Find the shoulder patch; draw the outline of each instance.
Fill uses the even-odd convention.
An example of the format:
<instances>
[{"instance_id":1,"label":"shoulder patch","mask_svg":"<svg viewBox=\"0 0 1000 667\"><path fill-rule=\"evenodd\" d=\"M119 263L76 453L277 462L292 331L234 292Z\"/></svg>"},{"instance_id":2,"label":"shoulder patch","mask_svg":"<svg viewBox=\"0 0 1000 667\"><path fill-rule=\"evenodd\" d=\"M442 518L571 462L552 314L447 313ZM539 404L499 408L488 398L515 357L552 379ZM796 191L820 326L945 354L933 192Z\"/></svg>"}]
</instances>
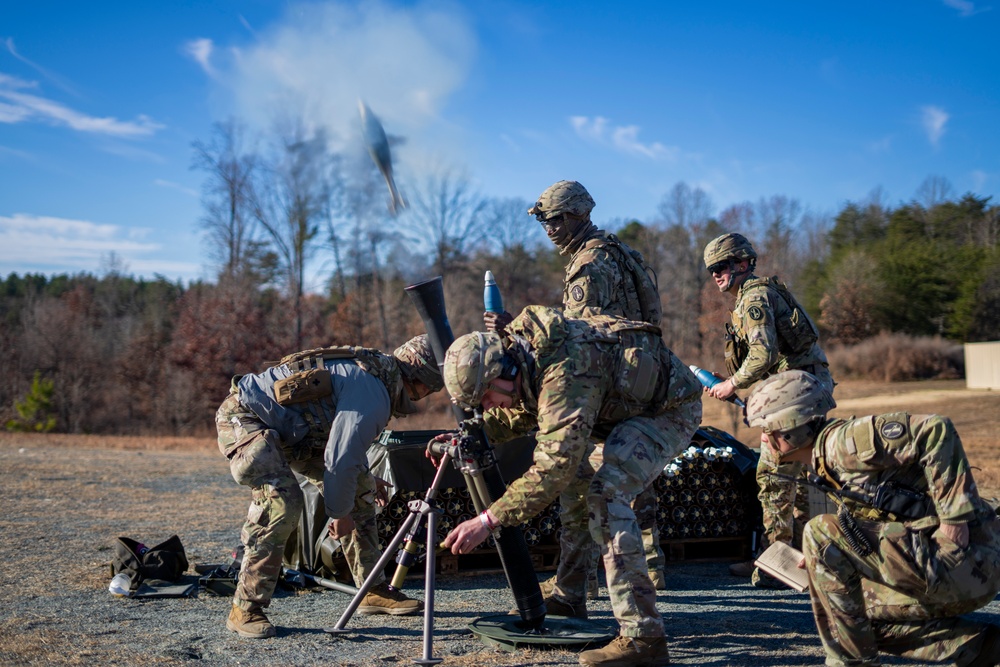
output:
<instances>
[{"instance_id":1,"label":"shoulder patch","mask_svg":"<svg viewBox=\"0 0 1000 667\"><path fill-rule=\"evenodd\" d=\"M753 305L748 309L747 313L749 317L753 320L758 321L763 319L764 315L763 311L759 306Z\"/></svg>"},{"instance_id":2,"label":"shoulder patch","mask_svg":"<svg viewBox=\"0 0 1000 667\"><path fill-rule=\"evenodd\" d=\"M575 285L571 288L570 293L571 297L577 302L583 301L585 296L584 291L580 285Z\"/></svg>"},{"instance_id":3,"label":"shoulder patch","mask_svg":"<svg viewBox=\"0 0 1000 667\"><path fill-rule=\"evenodd\" d=\"M897 421L890 421L882 424L880 431L882 437L888 440L894 440L900 438L905 433L906 429L904 425Z\"/></svg>"}]
</instances>

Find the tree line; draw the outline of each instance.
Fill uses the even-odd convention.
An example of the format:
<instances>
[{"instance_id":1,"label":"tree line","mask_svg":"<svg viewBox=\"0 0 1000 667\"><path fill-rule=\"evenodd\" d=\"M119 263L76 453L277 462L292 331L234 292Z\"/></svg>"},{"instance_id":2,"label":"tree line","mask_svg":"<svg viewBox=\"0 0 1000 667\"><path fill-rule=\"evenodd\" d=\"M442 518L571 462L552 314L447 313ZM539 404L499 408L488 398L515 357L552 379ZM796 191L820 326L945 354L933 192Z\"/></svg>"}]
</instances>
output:
<instances>
[{"instance_id":1,"label":"tree line","mask_svg":"<svg viewBox=\"0 0 1000 667\"><path fill-rule=\"evenodd\" d=\"M419 177L405 179L408 206L397 219L388 215L384 183L366 154L332 150L326 133L295 124L274 130L271 142L253 141L238 120L215 125L209 140L193 144L193 167L204 175L203 219L199 222L216 279L191 283L133 277L114 257L99 274L7 276L0 284L0 317L4 326L0 368L9 380L0 387L0 423L12 428L88 433L188 435L210 433L215 408L226 397L233 375L257 371L290 351L334 344L364 345L389 351L424 328L402 288L425 278L443 275L449 318L456 335L481 327L483 273L493 271L511 313L529 304L560 305L564 261L527 211L527 199L484 197L461 170L447 166L428 167ZM965 341L1000 340L1000 208L974 193L957 196L943 177L929 177L911 200L890 206L877 189L864 201L846 202L834 216L811 213L796 199L780 194L717 209L707 192L680 182L664 195L652 219L594 220L642 253L657 274L664 315L663 337L682 360L710 368L721 368L722 333L733 299L718 293L705 271L701 253L707 241L729 230L746 234L759 253L758 275L780 275L820 325L825 346L854 345L888 332Z\"/></svg>"}]
</instances>

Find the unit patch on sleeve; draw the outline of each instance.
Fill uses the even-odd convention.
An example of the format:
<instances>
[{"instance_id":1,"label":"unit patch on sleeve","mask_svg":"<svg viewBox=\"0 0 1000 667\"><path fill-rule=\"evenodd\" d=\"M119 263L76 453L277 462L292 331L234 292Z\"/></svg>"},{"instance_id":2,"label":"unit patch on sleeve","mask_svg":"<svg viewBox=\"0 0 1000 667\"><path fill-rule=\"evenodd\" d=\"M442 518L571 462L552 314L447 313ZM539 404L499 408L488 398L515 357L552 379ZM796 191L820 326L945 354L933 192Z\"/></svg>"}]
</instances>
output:
<instances>
[{"instance_id":1,"label":"unit patch on sleeve","mask_svg":"<svg viewBox=\"0 0 1000 667\"><path fill-rule=\"evenodd\" d=\"M752 320L757 321L763 319L764 315L762 309L755 305L749 308L747 312L748 315Z\"/></svg>"},{"instance_id":2,"label":"unit patch on sleeve","mask_svg":"<svg viewBox=\"0 0 1000 667\"><path fill-rule=\"evenodd\" d=\"M883 424L880 431L884 439L893 440L900 438L905 432L904 424L894 421Z\"/></svg>"},{"instance_id":3,"label":"unit patch on sleeve","mask_svg":"<svg viewBox=\"0 0 1000 667\"><path fill-rule=\"evenodd\" d=\"M576 285L571 288L571 296L576 302L580 302L584 300L584 290L580 285Z\"/></svg>"}]
</instances>

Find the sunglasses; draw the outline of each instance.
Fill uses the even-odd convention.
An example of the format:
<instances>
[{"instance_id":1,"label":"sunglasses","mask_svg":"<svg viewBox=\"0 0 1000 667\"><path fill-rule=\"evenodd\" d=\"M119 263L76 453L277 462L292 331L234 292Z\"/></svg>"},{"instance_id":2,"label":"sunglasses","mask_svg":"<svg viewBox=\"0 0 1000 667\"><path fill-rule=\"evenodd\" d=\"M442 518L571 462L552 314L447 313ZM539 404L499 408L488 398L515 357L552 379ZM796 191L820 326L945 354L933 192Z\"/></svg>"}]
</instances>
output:
<instances>
[{"instance_id":1,"label":"sunglasses","mask_svg":"<svg viewBox=\"0 0 1000 667\"><path fill-rule=\"evenodd\" d=\"M536 214L535 218L541 224L546 227L553 225L558 224L562 222L564 218L563 214L557 214L550 217L546 218L544 212Z\"/></svg>"},{"instance_id":2,"label":"sunglasses","mask_svg":"<svg viewBox=\"0 0 1000 667\"><path fill-rule=\"evenodd\" d=\"M731 270L732 266L732 260L724 260L726 261L719 262L712 265L707 268L708 272L713 275L719 274L726 270Z\"/></svg>"}]
</instances>

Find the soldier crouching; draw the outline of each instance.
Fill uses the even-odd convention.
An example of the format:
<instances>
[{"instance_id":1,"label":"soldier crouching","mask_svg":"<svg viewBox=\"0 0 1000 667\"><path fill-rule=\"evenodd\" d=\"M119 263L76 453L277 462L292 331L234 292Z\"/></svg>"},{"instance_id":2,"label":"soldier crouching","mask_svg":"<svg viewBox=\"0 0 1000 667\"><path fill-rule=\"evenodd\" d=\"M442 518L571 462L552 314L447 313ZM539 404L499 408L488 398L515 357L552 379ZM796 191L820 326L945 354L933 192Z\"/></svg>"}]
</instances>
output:
<instances>
[{"instance_id":1,"label":"soldier crouching","mask_svg":"<svg viewBox=\"0 0 1000 667\"><path fill-rule=\"evenodd\" d=\"M749 398L747 414L751 425L764 429L768 444L780 461L797 461L810 468L832 488L840 506L838 515L824 514L810 519L803 534L803 548L815 620L829 666L879 665L880 652L923 661L978 667L1000 663L1000 626L978 623L962 616L988 605L1000 590L1000 521L991 507L980 498L962 444L950 420L941 416L895 413L847 420L826 418L836 403L815 377L802 371L789 371L766 379Z\"/></svg>"}]
</instances>

